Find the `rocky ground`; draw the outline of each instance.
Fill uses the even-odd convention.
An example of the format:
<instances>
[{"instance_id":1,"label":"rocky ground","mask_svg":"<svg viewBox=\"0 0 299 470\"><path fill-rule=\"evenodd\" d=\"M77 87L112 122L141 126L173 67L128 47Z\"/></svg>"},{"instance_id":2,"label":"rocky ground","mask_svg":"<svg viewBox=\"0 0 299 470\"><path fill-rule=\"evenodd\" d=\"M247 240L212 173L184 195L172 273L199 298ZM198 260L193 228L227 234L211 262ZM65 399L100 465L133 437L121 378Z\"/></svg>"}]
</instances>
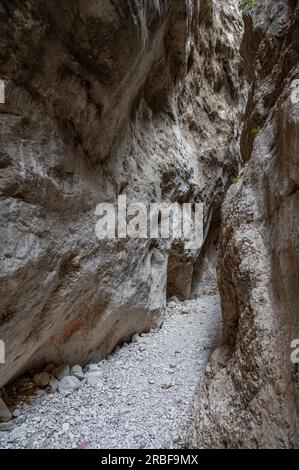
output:
<instances>
[{"instance_id":1,"label":"rocky ground","mask_svg":"<svg viewBox=\"0 0 299 470\"><path fill-rule=\"evenodd\" d=\"M68 366L53 371L51 364L43 371L22 378L4 391L3 396L14 416L10 421L0 424L0 448L175 448L183 446L193 418L193 400L212 350L216 347L221 325L219 302L217 295L181 303L170 301L162 328L140 336L133 337L132 343L125 345L108 358L97 364L92 364L81 370L77 366L70 371Z\"/></svg>"}]
</instances>

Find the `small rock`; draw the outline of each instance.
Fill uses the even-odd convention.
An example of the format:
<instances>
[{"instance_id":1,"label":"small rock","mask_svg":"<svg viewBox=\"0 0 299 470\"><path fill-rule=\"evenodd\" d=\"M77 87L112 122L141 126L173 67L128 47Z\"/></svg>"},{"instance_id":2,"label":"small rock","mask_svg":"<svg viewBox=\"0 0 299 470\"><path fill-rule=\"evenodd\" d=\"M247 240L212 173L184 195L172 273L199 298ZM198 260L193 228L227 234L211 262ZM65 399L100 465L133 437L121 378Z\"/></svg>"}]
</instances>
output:
<instances>
[{"instance_id":1,"label":"small rock","mask_svg":"<svg viewBox=\"0 0 299 470\"><path fill-rule=\"evenodd\" d=\"M79 365L74 365L71 369L71 375L79 379L79 380L83 380L85 376L83 372L82 367Z\"/></svg>"},{"instance_id":2,"label":"small rock","mask_svg":"<svg viewBox=\"0 0 299 470\"><path fill-rule=\"evenodd\" d=\"M40 396L40 397L45 395L46 394L45 390L37 389L34 393L34 395L39 396Z\"/></svg>"},{"instance_id":3,"label":"small rock","mask_svg":"<svg viewBox=\"0 0 299 470\"><path fill-rule=\"evenodd\" d=\"M111 401L108 395L104 393L101 393L99 398L100 398L101 401L99 402L100 406L107 405L109 405Z\"/></svg>"},{"instance_id":4,"label":"small rock","mask_svg":"<svg viewBox=\"0 0 299 470\"><path fill-rule=\"evenodd\" d=\"M64 395L68 395L76 391L80 388L81 384L80 380L75 377L71 376L66 376L59 382L58 387L59 392Z\"/></svg>"},{"instance_id":5,"label":"small rock","mask_svg":"<svg viewBox=\"0 0 299 470\"><path fill-rule=\"evenodd\" d=\"M90 372L95 372L99 370L98 368L98 364L89 364L87 367L87 371Z\"/></svg>"},{"instance_id":6,"label":"small rock","mask_svg":"<svg viewBox=\"0 0 299 470\"><path fill-rule=\"evenodd\" d=\"M8 442L14 442L19 441L25 438L26 438L26 430L25 426L21 426L19 427L14 429L11 433L8 438Z\"/></svg>"},{"instance_id":7,"label":"small rock","mask_svg":"<svg viewBox=\"0 0 299 470\"><path fill-rule=\"evenodd\" d=\"M132 343L138 343L140 341L140 337L139 334L134 334L131 340Z\"/></svg>"},{"instance_id":8,"label":"small rock","mask_svg":"<svg viewBox=\"0 0 299 470\"><path fill-rule=\"evenodd\" d=\"M172 377L165 377L162 382L162 385L161 385L163 389L168 389L174 386L174 381Z\"/></svg>"},{"instance_id":9,"label":"small rock","mask_svg":"<svg viewBox=\"0 0 299 470\"><path fill-rule=\"evenodd\" d=\"M0 397L0 422L7 422L12 418L12 414L11 412L6 405L2 399Z\"/></svg>"},{"instance_id":10,"label":"small rock","mask_svg":"<svg viewBox=\"0 0 299 470\"><path fill-rule=\"evenodd\" d=\"M88 372L86 375L86 380L88 385L93 386L102 386L103 384L103 380L101 372Z\"/></svg>"},{"instance_id":11,"label":"small rock","mask_svg":"<svg viewBox=\"0 0 299 470\"><path fill-rule=\"evenodd\" d=\"M5 423L0 423L0 432L9 432L13 429L14 425L13 427L13 422L3 422Z\"/></svg>"},{"instance_id":12,"label":"small rock","mask_svg":"<svg viewBox=\"0 0 299 470\"><path fill-rule=\"evenodd\" d=\"M70 424L68 423L64 423L62 426L62 431L63 433L68 431L70 427Z\"/></svg>"},{"instance_id":13,"label":"small rock","mask_svg":"<svg viewBox=\"0 0 299 470\"><path fill-rule=\"evenodd\" d=\"M21 411L19 409L15 409L12 414L14 418L16 418L20 416L21 415Z\"/></svg>"},{"instance_id":14,"label":"small rock","mask_svg":"<svg viewBox=\"0 0 299 470\"><path fill-rule=\"evenodd\" d=\"M24 415L20 415L22 416L18 416L13 422L15 424L20 425L24 423L26 421L27 417Z\"/></svg>"},{"instance_id":15,"label":"small rock","mask_svg":"<svg viewBox=\"0 0 299 470\"><path fill-rule=\"evenodd\" d=\"M70 375L70 366L68 365L63 365L58 367L53 370L53 375L59 380L61 380L66 377Z\"/></svg>"},{"instance_id":16,"label":"small rock","mask_svg":"<svg viewBox=\"0 0 299 470\"><path fill-rule=\"evenodd\" d=\"M38 387L45 387L50 384L51 376L49 373L45 372L41 372L34 375L33 379L33 383Z\"/></svg>"},{"instance_id":17,"label":"small rock","mask_svg":"<svg viewBox=\"0 0 299 470\"><path fill-rule=\"evenodd\" d=\"M58 389L59 381L54 377L52 377L49 385L50 385L51 390L52 392L56 392Z\"/></svg>"}]
</instances>

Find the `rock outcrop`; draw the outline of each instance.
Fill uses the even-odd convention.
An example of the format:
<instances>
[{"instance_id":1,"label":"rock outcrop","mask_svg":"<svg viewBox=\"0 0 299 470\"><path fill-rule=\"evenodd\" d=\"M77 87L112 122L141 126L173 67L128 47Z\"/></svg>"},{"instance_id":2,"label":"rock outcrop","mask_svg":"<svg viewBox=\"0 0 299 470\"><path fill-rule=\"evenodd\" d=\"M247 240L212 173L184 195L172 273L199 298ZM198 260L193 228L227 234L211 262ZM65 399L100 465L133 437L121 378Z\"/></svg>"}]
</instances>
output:
<instances>
[{"instance_id":1,"label":"rock outcrop","mask_svg":"<svg viewBox=\"0 0 299 470\"><path fill-rule=\"evenodd\" d=\"M6 344L6 364L1 366L0 387L26 369L49 362L77 364L99 359L112 351L119 342L129 339L134 333L149 329L159 323L167 294L187 297L191 290L194 265L201 253L145 240L108 240L100 242L95 235L95 207L101 202L116 202L119 194L127 194L128 199L144 202L203 202L205 216L204 237L207 242L210 229L217 218L229 178L238 171L239 157L237 145L240 86L239 43L242 27L235 1L155 0L64 0L2 0L0 6L0 77L5 83L6 103L0 105L1 148L0 153L0 224L1 230L0 337ZM184 274L177 279L178 269L182 269Z\"/></svg>"},{"instance_id":2,"label":"rock outcrop","mask_svg":"<svg viewBox=\"0 0 299 470\"><path fill-rule=\"evenodd\" d=\"M242 152L244 167L239 180L230 188L223 207L218 270L224 326L223 347L215 351L198 397L197 421L193 435L193 445L204 447L269 447L280 448L299 447L298 414L299 395L297 366L291 363L291 342L299 336L299 253L298 249L299 223L299 139L299 6L297 1L278 0L274 2L267 0L247 7L244 11L245 31L242 48L247 79L251 84L242 137Z\"/></svg>"}]
</instances>

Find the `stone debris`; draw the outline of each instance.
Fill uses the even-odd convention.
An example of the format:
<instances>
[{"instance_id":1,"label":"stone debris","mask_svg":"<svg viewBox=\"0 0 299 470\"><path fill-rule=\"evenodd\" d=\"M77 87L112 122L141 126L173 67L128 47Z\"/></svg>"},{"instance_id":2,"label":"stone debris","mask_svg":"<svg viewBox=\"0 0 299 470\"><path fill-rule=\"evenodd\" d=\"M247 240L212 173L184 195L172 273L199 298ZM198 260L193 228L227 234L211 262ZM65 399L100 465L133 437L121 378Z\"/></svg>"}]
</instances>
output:
<instances>
[{"instance_id":1,"label":"stone debris","mask_svg":"<svg viewBox=\"0 0 299 470\"><path fill-rule=\"evenodd\" d=\"M58 389L59 381L54 377L52 377L49 386L50 384L51 390L52 392L56 392Z\"/></svg>"},{"instance_id":2,"label":"stone debris","mask_svg":"<svg viewBox=\"0 0 299 470\"><path fill-rule=\"evenodd\" d=\"M41 372L34 375L33 379L33 383L38 387L45 387L49 384L51 380L51 376L49 373L45 372Z\"/></svg>"},{"instance_id":3,"label":"stone debris","mask_svg":"<svg viewBox=\"0 0 299 470\"><path fill-rule=\"evenodd\" d=\"M58 386L58 390L61 394L68 395L76 391L80 388L81 384L80 380L75 377L71 376L66 376L60 381L59 382Z\"/></svg>"},{"instance_id":4,"label":"stone debris","mask_svg":"<svg viewBox=\"0 0 299 470\"><path fill-rule=\"evenodd\" d=\"M168 389L174 386L174 381L172 377L165 377L162 381L162 388L167 389Z\"/></svg>"},{"instance_id":5,"label":"stone debris","mask_svg":"<svg viewBox=\"0 0 299 470\"><path fill-rule=\"evenodd\" d=\"M162 329L151 330L148 334L135 335L136 341L125 345L112 355L96 364L90 364L82 369L80 365L56 367L53 365L32 374L34 384L31 377L24 377L8 388L4 388L4 397L17 399L17 404L6 403L11 409L14 417L2 400L1 409L6 410L8 422L0 424L0 448L122 448L179 448L184 446L194 415L193 401L199 384L210 356L210 350L202 349L201 344L209 344L212 349L216 346L217 335L220 328L220 313L218 297L212 296L193 301L179 303L174 307L168 307ZM35 379L46 373L50 376L49 386L44 386L45 381ZM181 314L188 310L188 317ZM35 386L36 382L40 383L40 389ZM35 395L40 391L44 395Z\"/></svg>"},{"instance_id":6,"label":"stone debris","mask_svg":"<svg viewBox=\"0 0 299 470\"><path fill-rule=\"evenodd\" d=\"M86 373L86 381L88 385L95 386L101 386L101 385L103 381L102 374L99 370L99 372L90 372Z\"/></svg>"},{"instance_id":7,"label":"stone debris","mask_svg":"<svg viewBox=\"0 0 299 470\"><path fill-rule=\"evenodd\" d=\"M60 380L70 375L70 366L68 365L65 365L58 367L53 370L53 375L57 378L55 379Z\"/></svg>"},{"instance_id":8,"label":"stone debris","mask_svg":"<svg viewBox=\"0 0 299 470\"><path fill-rule=\"evenodd\" d=\"M4 431L8 432L13 430L14 428L14 426L12 422L4 422L0 423L0 432L3 431Z\"/></svg>"},{"instance_id":9,"label":"stone debris","mask_svg":"<svg viewBox=\"0 0 299 470\"><path fill-rule=\"evenodd\" d=\"M98 369L98 364L95 363L87 365L84 369L85 372L96 372L100 369Z\"/></svg>"},{"instance_id":10,"label":"stone debris","mask_svg":"<svg viewBox=\"0 0 299 470\"><path fill-rule=\"evenodd\" d=\"M81 366L79 365L74 365L71 369L71 375L75 377L80 380L83 380L85 376Z\"/></svg>"}]
</instances>

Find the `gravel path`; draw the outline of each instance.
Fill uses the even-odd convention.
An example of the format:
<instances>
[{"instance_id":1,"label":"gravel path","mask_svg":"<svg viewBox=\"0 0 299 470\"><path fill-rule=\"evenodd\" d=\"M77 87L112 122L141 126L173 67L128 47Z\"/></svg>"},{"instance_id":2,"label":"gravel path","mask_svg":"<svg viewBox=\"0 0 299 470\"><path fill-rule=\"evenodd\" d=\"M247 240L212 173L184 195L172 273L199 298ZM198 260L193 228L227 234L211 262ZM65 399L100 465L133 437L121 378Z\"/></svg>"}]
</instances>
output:
<instances>
[{"instance_id":1,"label":"gravel path","mask_svg":"<svg viewBox=\"0 0 299 470\"><path fill-rule=\"evenodd\" d=\"M88 385L84 379L79 389L67 397L59 393L48 393L35 390L36 395L28 400L21 396L15 411L15 418L9 423L10 431L0 431L0 448L176 448L182 446L192 420L193 399L211 352L215 346L221 325L218 296L209 296L198 300L181 303L172 302L168 305L166 317L162 328L134 338L135 342L124 346L107 359L100 362L97 367L101 381L96 386Z\"/></svg>"}]
</instances>

